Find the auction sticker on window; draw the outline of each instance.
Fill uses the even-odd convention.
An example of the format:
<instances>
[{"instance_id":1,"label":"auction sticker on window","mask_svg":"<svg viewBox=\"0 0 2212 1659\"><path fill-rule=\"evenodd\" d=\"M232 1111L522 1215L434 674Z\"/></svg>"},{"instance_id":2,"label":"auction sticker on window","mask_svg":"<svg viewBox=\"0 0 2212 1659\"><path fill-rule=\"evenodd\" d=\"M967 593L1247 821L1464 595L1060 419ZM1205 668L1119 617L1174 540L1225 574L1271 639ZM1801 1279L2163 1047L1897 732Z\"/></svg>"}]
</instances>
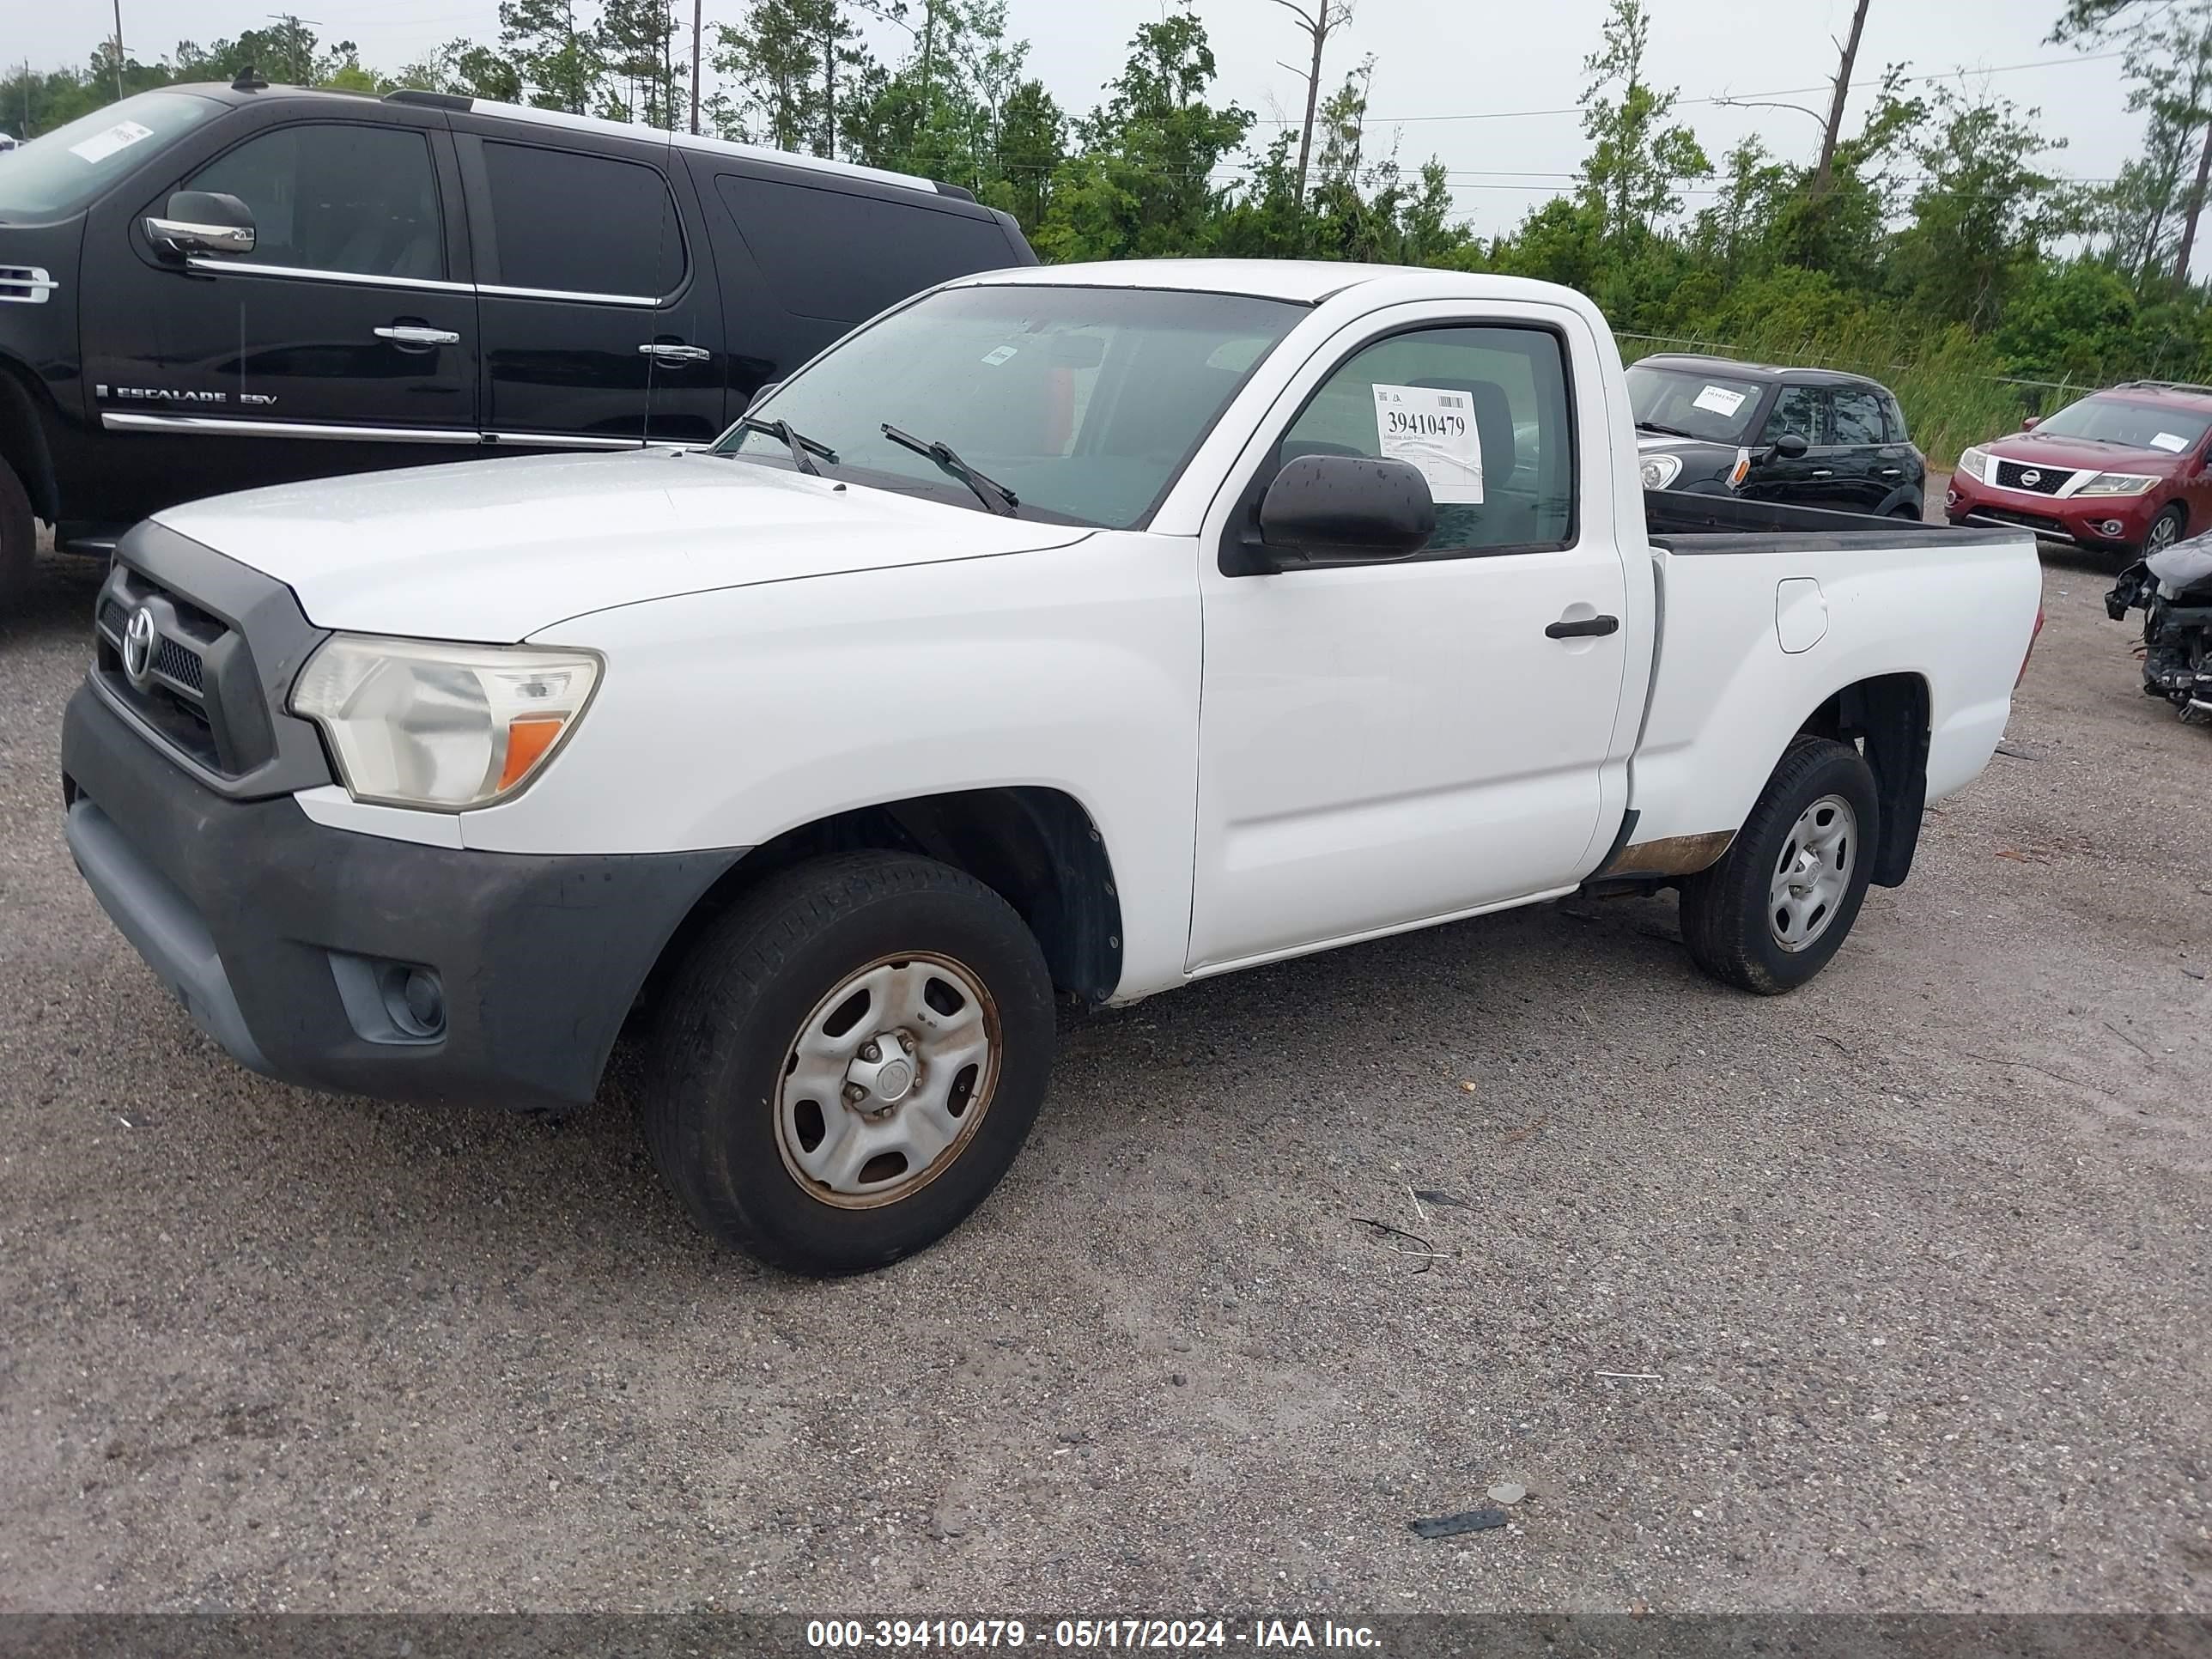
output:
<instances>
[{"instance_id":1,"label":"auction sticker on window","mask_svg":"<svg viewBox=\"0 0 2212 1659\"><path fill-rule=\"evenodd\" d=\"M2188 447L2188 441L2180 435L2160 431L2151 439L2152 447L2171 453L2183 453Z\"/></svg>"},{"instance_id":2,"label":"auction sticker on window","mask_svg":"<svg viewBox=\"0 0 2212 1659\"><path fill-rule=\"evenodd\" d=\"M1720 386L1706 385L1694 400L1694 407L1727 417L1734 417L1747 400L1747 394L1732 391Z\"/></svg>"},{"instance_id":3,"label":"auction sticker on window","mask_svg":"<svg viewBox=\"0 0 2212 1659\"><path fill-rule=\"evenodd\" d=\"M119 151L152 136L152 129L133 121L123 120L88 139L70 147L71 152L88 162L96 164Z\"/></svg>"},{"instance_id":4,"label":"auction sticker on window","mask_svg":"<svg viewBox=\"0 0 2212 1659\"><path fill-rule=\"evenodd\" d=\"M1482 453L1470 398L1468 393L1437 388L1377 384L1373 386L1381 456L1409 463L1422 473L1437 503L1480 504L1485 500Z\"/></svg>"}]
</instances>

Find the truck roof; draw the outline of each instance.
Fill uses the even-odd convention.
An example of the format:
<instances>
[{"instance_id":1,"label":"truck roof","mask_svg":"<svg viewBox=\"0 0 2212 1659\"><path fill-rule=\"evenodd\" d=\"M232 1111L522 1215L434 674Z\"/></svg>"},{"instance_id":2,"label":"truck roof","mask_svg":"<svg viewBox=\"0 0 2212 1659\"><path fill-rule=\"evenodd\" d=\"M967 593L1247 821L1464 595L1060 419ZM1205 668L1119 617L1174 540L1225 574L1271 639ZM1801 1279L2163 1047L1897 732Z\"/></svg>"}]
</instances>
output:
<instances>
[{"instance_id":1,"label":"truck roof","mask_svg":"<svg viewBox=\"0 0 2212 1659\"><path fill-rule=\"evenodd\" d=\"M387 101L477 114L552 129L658 144L665 143L676 148L890 185L972 201L972 192L913 174L687 133L468 96L404 88L386 94L285 85L252 89L229 83L183 83L161 90L194 94L233 105L268 98L341 103L357 109L364 102Z\"/></svg>"},{"instance_id":2,"label":"truck roof","mask_svg":"<svg viewBox=\"0 0 2212 1659\"><path fill-rule=\"evenodd\" d=\"M1164 289L1267 298L1313 306L1351 290L1384 283L1402 290L1409 297L1513 299L1557 303L1565 291L1556 285L1519 277L1407 266L1317 261L1200 258L1156 258L1018 268L959 278L946 286L971 283Z\"/></svg>"}]
</instances>

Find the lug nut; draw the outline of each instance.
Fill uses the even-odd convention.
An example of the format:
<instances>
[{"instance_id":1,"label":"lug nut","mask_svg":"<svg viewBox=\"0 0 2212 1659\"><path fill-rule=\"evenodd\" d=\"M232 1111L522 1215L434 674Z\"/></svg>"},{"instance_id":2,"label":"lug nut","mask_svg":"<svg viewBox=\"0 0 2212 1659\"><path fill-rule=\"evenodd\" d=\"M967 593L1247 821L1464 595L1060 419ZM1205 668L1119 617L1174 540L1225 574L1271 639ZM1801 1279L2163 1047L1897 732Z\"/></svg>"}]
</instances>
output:
<instances>
[{"instance_id":1,"label":"lug nut","mask_svg":"<svg viewBox=\"0 0 2212 1659\"><path fill-rule=\"evenodd\" d=\"M860 1085L848 1083L843 1091L844 1097L848 1103L857 1103L866 1098L866 1091Z\"/></svg>"},{"instance_id":2,"label":"lug nut","mask_svg":"<svg viewBox=\"0 0 2212 1659\"><path fill-rule=\"evenodd\" d=\"M871 1041L864 1046L860 1051L860 1059L870 1063L875 1063L880 1060L880 1048L877 1042Z\"/></svg>"},{"instance_id":3,"label":"lug nut","mask_svg":"<svg viewBox=\"0 0 2212 1659\"><path fill-rule=\"evenodd\" d=\"M910 1053L915 1049L915 1038L909 1034L902 1031L898 1034L898 1042L902 1050Z\"/></svg>"}]
</instances>

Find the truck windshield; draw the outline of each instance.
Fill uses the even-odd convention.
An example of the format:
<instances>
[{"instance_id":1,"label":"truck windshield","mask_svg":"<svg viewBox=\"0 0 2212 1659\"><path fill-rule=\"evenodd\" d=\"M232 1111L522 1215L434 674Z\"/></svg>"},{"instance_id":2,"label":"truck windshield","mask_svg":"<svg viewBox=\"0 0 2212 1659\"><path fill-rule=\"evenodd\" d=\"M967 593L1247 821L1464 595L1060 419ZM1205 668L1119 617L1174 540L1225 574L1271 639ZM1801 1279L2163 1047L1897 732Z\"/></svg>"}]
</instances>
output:
<instances>
[{"instance_id":1,"label":"truck windshield","mask_svg":"<svg viewBox=\"0 0 2212 1659\"><path fill-rule=\"evenodd\" d=\"M1743 443L1759 408L1763 389L1759 383L1686 368L1662 368L1639 362L1628 368L1627 378L1634 417L1638 425L1655 426L1679 434L1726 444Z\"/></svg>"},{"instance_id":2,"label":"truck windshield","mask_svg":"<svg viewBox=\"0 0 2212 1659\"><path fill-rule=\"evenodd\" d=\"M790 465L789 444L759 423L781 422L837 456L831 477L884 476L886 483L983 508L975 494L933 459L883 435L886 424L952 450L965 465L1014 492L1021 514L1123 529L1145 522L1225 407L1263 358L1308 311L1292 303L1223 294L1050 285L992 284L946 289L929 295L850 337L751 410L752 422L724 434L716 452Z\"/></svg>"},{"instance_id":3,"label":"truck windshield","mask_svg":"<svg viewBox=\"0 0 2212 1659\"><path fill-rule=\"evenodd\" d=\"M2212 428L2212 413L2199 413L2175 405L2136 403L2114 397L2099 396L2077 402L2042 422L2036 429L2038 434L2086 440L2139 449L2155 449L2179 454L2191 449Z\"/></svg>"},{"instance_id":4,"label":"truck windshield","mask_svg":"<svg viewBox=\"0 0 2212 1659\"><path fill-rule=\"evenodd\" d=\"M195 126L222 113L224 106L214 100L190 94L161 91L143 93L104 107L16 147L0 167L0 222L30 222L65 216L86 206L110 183L145 157Z\"/></svg>"}]
</instances>

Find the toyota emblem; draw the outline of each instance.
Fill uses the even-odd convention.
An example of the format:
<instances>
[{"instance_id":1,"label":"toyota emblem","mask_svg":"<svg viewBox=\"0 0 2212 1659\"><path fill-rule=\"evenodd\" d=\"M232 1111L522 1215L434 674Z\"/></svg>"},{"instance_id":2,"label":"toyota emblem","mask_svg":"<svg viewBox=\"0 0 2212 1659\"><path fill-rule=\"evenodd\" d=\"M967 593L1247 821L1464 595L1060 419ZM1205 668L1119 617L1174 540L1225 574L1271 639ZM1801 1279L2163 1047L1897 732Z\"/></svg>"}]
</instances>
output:
<instances>
[{"instance_id":1,"label":"toyota emblem","mask_svg":"<svg viewBox=\"0 0 2212 1659\"><path fill-rule=\"evenodd\" d=\"M143 690L150 680L158 634L155 618L150 610L143 605L132 610L126 624L122 644L122 659L125 673L133 686Z\"/></svg>"},{"instance_id":2,"label":"toyota emblem","mask_svg":"<svg viewBox=\"0 0 2212 1659\"><path fill-rule=\"evenodd\" d=\"M2043 476L2039 470L2027 469L2020 475L2022 485L2032 488L2039 483Z\"/></svg>"}]
</instances>

